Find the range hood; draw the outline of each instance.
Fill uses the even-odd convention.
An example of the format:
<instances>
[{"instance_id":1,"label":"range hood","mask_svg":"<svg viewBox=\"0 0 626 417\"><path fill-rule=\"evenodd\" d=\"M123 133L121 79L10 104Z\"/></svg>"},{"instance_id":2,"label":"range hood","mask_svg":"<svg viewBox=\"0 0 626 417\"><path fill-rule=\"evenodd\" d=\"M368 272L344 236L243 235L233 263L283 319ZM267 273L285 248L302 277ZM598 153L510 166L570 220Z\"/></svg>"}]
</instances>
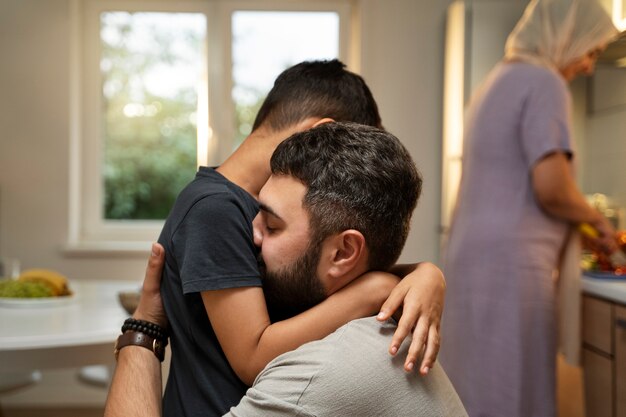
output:
<instances>
[{"instance_id":1,"label":"range hood","mask_svg":"<svg viewBox=\"0 0 626 417\"><path fill-rule=\"evenodd\" d=\"M598 63L602 65L624 67L626 67L626 31L624 31L619 34L618 38L609 44L604 52L600 55L598 59Z\"/></svg>"}]
</instances>

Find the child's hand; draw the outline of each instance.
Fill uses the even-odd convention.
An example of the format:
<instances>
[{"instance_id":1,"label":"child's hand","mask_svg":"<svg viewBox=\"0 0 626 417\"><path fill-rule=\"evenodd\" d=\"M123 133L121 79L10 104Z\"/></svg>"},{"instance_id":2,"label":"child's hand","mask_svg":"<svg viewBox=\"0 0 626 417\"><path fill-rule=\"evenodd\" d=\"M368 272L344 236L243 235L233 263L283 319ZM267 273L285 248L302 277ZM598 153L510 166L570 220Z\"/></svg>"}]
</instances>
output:
<instances>
[{"instance_id":1,"label":"child's hand","mask_svg":"<svg viewBox=\"0 0 626 417\"><path fill-rule=\"evenodd\" d=\"M394 289L383 305L377 317L380 321L386 320L395 313L400 315L397 329L393 336L389 351L391 355L395 355L404 339L412 332L412 340L404 366L406 371L413 371L419 357L423 353L422 361L419 370L422 375L426 375L435 362L440 346L440 334L439 330L445 295L445 280L441 271L434 265L430 263L419 263L414 271L409 273Z\"/></svg>"}]
</instances>

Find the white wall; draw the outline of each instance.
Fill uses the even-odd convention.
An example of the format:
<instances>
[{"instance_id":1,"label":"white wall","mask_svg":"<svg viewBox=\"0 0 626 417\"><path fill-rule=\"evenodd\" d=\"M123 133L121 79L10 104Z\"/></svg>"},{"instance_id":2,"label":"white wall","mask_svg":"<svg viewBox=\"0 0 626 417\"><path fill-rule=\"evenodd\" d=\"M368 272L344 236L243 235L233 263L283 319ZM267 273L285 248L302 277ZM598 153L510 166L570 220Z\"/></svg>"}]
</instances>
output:
<instances>
[{"instance_id":1,"label":"white wall","mask_svg":"<svg viewBox=\"0 0 626 417\"><path fill-rule=\"evenodd\" d=\"M69 259L61 251L66 241L68 228L69 138L69 2L65 0L33 1L3 0L0 5L0 88L2 92L0 102L0 255L18 257L22 263L22 268L45 267L60 271L72 279L141 279L145 258L91 258Z\"/></svg>"},{"instance_id":2,"label":"white wall","mask_svg":"<svg viewBox=\"0 0 626 417\"><path fill-rule=\"evenodd\" d=\"M0 0L0 256L13 256L21 259L23 268L44 267L58 270L72 279L142 279L146 256L124 257L85 256L78 258L65 257L62 249L67 237L68 223L69 145L69 0ZM425 179L424 190L402 260L437 260L440 189L440 155L444 19L448 0L362 0L362 74L372 89L379 104L385 126L405 143L414 157ZM4 405L25 403L37 398L46 403L46 375L39 387L2 399ZM78 403L75 395L59 400L57 391L54 402ZM95 398L104 399L104 392Z\"/></svg>"},{"instance_id":3,"label":"white wall","mask_svg":"<svg viewBox=\"0 0 626 417\"><path fill-rule=\"evenodd\" d=\"M414 215L412 230L401 260L408 262L418 259L437 261L438 253L441 174L442 99L443 79L443 50L446 6L451 2L445 0L363 0L363 19L362 74L372 89L381 111L384 126L404 142L413 156L424 178L423 192Z\"/></svg>"},{"instance_id":4,"label":"white wall","mask_svg":"<svg viewBox=\"0 0 626 417\"><path fill-rule=\"evenodd\" d=\"M621 221L620 228L626 228L626 68L606 67L599 67L590 82L588 88L590 114L588 116L584 147L585 159L585 176L583 184L584 191L588 193L603 193L610 197L615 204L622 207Z\"/></svg>"}]
</instances>

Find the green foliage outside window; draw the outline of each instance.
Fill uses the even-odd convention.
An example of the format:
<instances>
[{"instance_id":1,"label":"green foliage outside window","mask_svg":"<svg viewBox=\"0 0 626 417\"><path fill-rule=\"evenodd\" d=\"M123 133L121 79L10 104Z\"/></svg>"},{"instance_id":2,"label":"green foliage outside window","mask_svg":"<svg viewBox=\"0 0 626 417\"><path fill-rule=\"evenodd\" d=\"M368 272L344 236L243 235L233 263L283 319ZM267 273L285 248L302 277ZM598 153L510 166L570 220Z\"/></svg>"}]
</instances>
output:
<instances>
[{"instance_id":1,"label":"green foliage outside window","mask_svg":"<svg viewBox=\"0 0 626 417\"><path fill-rule=\"evenodd\" d=\"M101 67L104 98L103 102L104 168L103 175L105 193L104 214L105 219L135 220L144 219L165 219L177 195L187 183L193 179L196 169L196 149L197 131L195 119L198 99L195 82L185 71L202 63L201 53L204 34L183 20L174 31L163 22L175 25L177 17L184 18L181 14L109 12L101 15L102 28L101 33L102 44Z\"/></svg>"},{"instance_id":2,"label":"green foliage outside window","mask_svg":"<svg viewBox=\"0 0 626 417\"><path fill-rule=\"evenodd\" d=\"M101 40L102 108L104 207L104 218L111 220L158 220L166 218L177 195L195 175L197 159L197 123L206 123L206 115L197 115L198 85L205 68L206 17L202 13L120 12L101 13ZM307 59L330 59L338 56L339 17L335 12L296 12L236 11L232 16L233 83L232 99L235 112L234 138L231 143L233 152L249 133L257 113L276 76L288 66Z\"/></svg>"}]
</instances>

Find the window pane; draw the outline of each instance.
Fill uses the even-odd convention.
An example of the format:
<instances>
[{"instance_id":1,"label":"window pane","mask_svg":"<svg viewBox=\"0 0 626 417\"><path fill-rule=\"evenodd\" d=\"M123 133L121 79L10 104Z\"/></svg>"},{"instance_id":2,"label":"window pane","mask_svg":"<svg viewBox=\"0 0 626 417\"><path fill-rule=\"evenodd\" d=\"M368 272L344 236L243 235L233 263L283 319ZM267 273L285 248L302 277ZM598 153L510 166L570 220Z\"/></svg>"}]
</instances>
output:
<instances>
[{"instance_id":1,"label":"window pane","mask_svg":"<svg viewBox=\"0 0 626 417\"><path fill-rule=\"evenodd\" d=\"M232 15L233 87L232 95L236 112L235 130L237 135L234 145L235 149L249 133L258 110L267 93L271 88L276 77L286 68L304 60L337 58L339 49L339 15L334 12L297 12L237 11Z\"/></svg>"},{"instance_id":2,"label":"window pane","mask_svg":"<svg viewBox=\"0 0 626 417\"><path fill-rule=\"evenodd\" d=\"M100 15L102 94L104 165L103 173L105 186L104 219L164 219L180 190L193 178L196 168L196 158L198 94L204 84L206 60L205 55L206 17L198 13L145 13L107 12Z\"/></svg>"}]
</instances>

